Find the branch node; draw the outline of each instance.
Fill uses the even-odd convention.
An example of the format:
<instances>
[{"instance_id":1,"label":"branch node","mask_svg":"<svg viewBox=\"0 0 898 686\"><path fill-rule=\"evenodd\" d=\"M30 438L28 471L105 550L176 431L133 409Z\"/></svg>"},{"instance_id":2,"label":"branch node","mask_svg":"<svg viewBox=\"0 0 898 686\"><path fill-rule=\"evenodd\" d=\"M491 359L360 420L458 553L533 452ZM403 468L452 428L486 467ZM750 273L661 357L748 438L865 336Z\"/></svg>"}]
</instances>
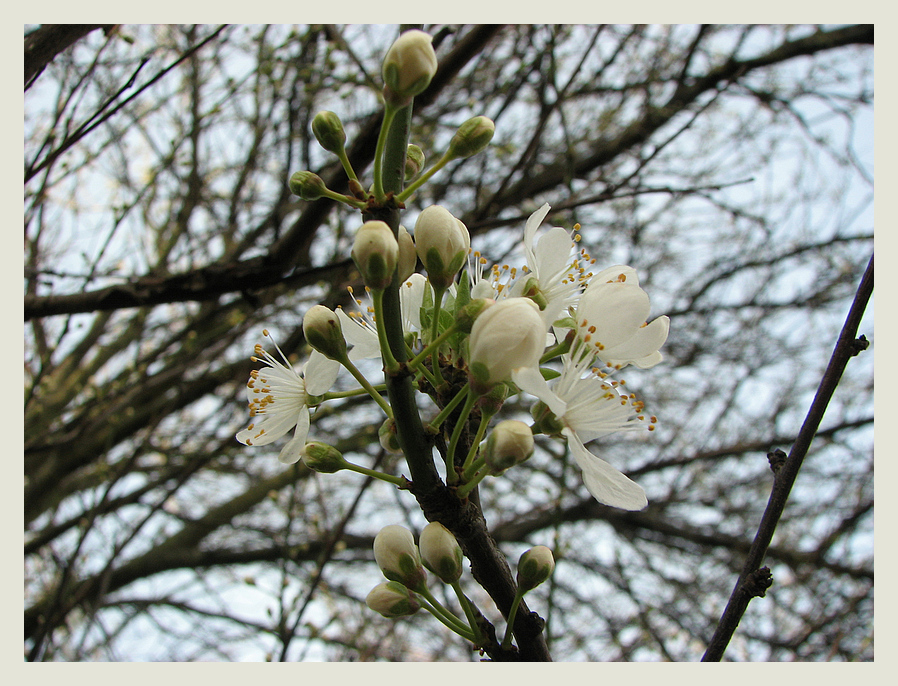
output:
<instances>
[{"instance_id":1,"label":"branch node","mask_svg":"<svg viewBox=\"0 0 898 686\"><path fill-rule=\"evenodd\" d=\"M765 597L766 591L773 584L773 579L769 567L765 566L752 572L741 585L740 589L748 598L759 597Z\"/></svg>"},{"instance_id":2,"label":"branch node","mask_svg":"<svg viewBox=\"0 0 898 686\"><path fill-rule=\"evenodd\" d=\"M865 350L869 347L869 342L865 335L861 335L851 343L850 350L850 356L855 357L861 352Z\"/></svg>"},{"instance_id":3,"label":"branch node","mask_svg":"<svg viewBox=\"0 0 898 686\"><path fill-rule=\"evenodd\" d=\"M785 463L787 456L785 452L780 449L775 450L767 453L767 458L769 462L771 470L773 471L774 475L777 475Z\"/></svg>"}]
</instances>

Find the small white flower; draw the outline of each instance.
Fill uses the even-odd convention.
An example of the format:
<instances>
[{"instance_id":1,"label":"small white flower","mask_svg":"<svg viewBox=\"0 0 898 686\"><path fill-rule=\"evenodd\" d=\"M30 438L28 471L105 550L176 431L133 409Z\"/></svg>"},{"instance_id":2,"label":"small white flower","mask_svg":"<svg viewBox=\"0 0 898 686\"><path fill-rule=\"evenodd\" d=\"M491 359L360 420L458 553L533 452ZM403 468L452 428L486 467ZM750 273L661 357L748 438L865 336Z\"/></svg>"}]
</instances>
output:
<instances>
[{"instance_id":1,"label":"small white flower","mask_svg":"<svg viewBox=\"0 0 898 686\"><path fill-rule=\"evenodd\" d=\"M256 345L253 360L263 362L268 366L253 371L247 385L247 391L251 421L250 425L236 435L237 440L246 445L253 446L267 445L281 437L295 427L294 437L283 448L278 458L283 464L293 464L300 459L302 450L305 445L310 425L309 397L323 394L334 384L340 367L339 363L326 357L317 351L313 351L301 371L297 372L277 346L283 364L266 351L260 345Z\"/></svg>"},{"instance_id":2,"label":"small white flower","mask_svg":"<svg viewBox=\"0 0 898 686\"><path fill-rule=\"evenodd\" d=\"M538 284L538 289L541 299L544 300L542 315L547 324L547 330L567 306L575 301L579 293L579 284L581 271L578 259L572 259L571 254L576 245L570 233L562 227L554 227L542 235L537 243L535 239L536 231L550 210L550 205L547 203L531 215L526 224L524 235L524 247L528 270L517 277L510 294L514 296L524 295L534 281Z\"/></svg>"},{"instance_id":3,"label":"small white flower","mask_svg":"<svg viewBox=\"0 0 898 686\"><path fill-rule=\"evenodd\" d=\"M575 318L578 326L578 338L590 346L596 356L612 367L621 368L631 364L641 368L649 368L659 363L663 358L659 350L666 340L669 332L669 318L665 316L659 317L650 323L645 323L651 307L649 296L639 285L635 270L627 266L617 265L604 270L594 277L581 297L577 307Z\"/></svg>"},{"instance_id":4,"label":"small white flower","mask_svg":"<svg viewBox=\"0 0 898 686\"><path fill-rule=\"evenodd\" d=\"M349 355L350 360L370 359L380 357L381 353L374 316L373 304L364 305L362 299L356 298L351 288L350 292L360 310L347 313L340 307L335 311L341 323L343 334L348 344L352 346ZM400 287L400 301L403 329L405 333L421 331L420 312L427 284L426 279L423 275L415 273Z\"/></svg>"},{"instance_id":5,"label":"small white flower","mask_svg":"<svg viewBox=\"0 0 898 686\"><path fill-rule=\"evenodd\" d=\"M584 481L590 493L601 503L628 510L641 510L646 506L647 500L643 489L605 461L589 452L584 444L599 437L623 430L632 430L647 427L642 402L621 392L619 382L608 382L602 372L590 367L591 355L586 354L578 356L564 355L561 375L548 384L538 370L530 369L517 370L513 375L513 380L520 388L542 400L562 424L561 434L567 438L570 449L583 474ZM654 416L648 422L649 430L653 429Z\"/></svg>"}]
</instances>

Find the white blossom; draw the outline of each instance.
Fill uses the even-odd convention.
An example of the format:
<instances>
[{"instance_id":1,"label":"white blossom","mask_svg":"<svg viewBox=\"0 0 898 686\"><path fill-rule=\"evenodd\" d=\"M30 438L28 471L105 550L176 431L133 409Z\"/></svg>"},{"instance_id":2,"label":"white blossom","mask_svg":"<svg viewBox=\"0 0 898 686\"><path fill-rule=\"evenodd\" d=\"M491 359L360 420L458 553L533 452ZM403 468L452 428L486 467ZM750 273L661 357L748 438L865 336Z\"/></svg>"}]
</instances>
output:
<instances>
[{"instance_id":1,"label":"white blossom","mask_svg":"<svg viewBox=\"0 0 898 686\"><path fill-rule=\"evenodd\" d=\"M300 459L310 426L309 397L321 395L330 389L336 379L340 366L338 362L329 359L317 351L313 351L301 371L297 371L276 345L283 363L264 350L261 345L256 345L253 360L264 362L266 366L252 372L246 388L251 421L248 427L236 435L237 440L246 445L253 446L267 445L281 437L295 427L294 437L283 448L278 458L282 463L293 464Z\"/></svg>"}]
</instances>

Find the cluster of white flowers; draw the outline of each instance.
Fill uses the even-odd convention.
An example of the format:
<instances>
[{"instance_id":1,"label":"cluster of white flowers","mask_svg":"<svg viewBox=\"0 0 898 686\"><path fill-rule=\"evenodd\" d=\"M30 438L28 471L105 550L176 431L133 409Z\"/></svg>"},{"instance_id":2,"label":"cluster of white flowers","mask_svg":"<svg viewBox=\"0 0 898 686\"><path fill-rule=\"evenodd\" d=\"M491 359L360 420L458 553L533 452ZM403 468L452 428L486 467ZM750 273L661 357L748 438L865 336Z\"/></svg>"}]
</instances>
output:
<instances>
[{"instance_id":1,"label":"cluster of white flowers","mask_svg":"<svg viewBox=\"0 0 898 686\"><path fill-rule=\"evenodd\" d=\"M647 369L662 361L660 350L668 335L669 319L663 316L647 322L651 303L631 266L613 266L594 274L587 270L595 261L579 248L577 237L561 227L550 228L536 241L538 228L551 208L546 203L527 220L522 243L527 265L519 270L494 268L489 279L481 276L483 258L477 253L470 260L465 290L451 283L443 308L449 311L467 289L470 298L485 298L485 306L475 320L463 347L449 352L467 365L471 385L479 395L501 383L536 397L534 432L565 437L590 493L601 503L630 510L642 509L648 503L643 489L585 447L591 441L616 431L654 428L655 417L644 414L642 402L623 390L624 382L610 379L610 374L630 364ZM236 437L247 445L266 445L296 426L296 435L281 453L281 460L288 463L298 460L309 429L309 409L336 381L339 363L315 350L300 373L285 358L282 363L257 346L257 358L268 366L254 373L247 386L253 423ZM420 258L438 274L440 283L447 284L447 273L456 273L471 250L466 226L440 206L425 209L417 223L414 239ZM440 297L445 286L434 289L430 278L414 272L400 287L403 329L413 354L431 342L441 329L421 320L433 314L435 293ZM378 357L381 353L373 308L356 299L359 311L335 311L352 360ZM548 351L559 350L560 373L547 382L540 370L540 361Z\"/></svg>"}]
</instances>

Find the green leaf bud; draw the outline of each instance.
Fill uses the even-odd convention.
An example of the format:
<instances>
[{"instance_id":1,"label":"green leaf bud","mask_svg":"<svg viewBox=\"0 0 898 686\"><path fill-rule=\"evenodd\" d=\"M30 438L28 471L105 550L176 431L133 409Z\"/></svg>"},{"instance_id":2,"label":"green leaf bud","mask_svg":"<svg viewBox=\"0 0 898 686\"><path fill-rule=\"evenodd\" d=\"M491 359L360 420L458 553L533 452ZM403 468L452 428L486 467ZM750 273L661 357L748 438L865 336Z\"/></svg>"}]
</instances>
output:
<instances>
[{"instance_id":1,"label":"green leaf bud","mask_svg":"<svg viewBox=\"0 0 898 686\"><path fill-rule=\"evenodd\" d=\"M515 420L505 420L496 425L486 442L484 457L490 473L494 476L501 474L509 468L526 460L534 453L534 440L530 427L525 423Z\"/></svg>"},{"instance_id":2,"label":"green leaf bud","mask_svg":"<svg viewBox=\"0 0 898 686\"><path fill-rule=\"evenodd\" d=\"M448 288L465 262L470 246L470 237L466 226L442 206L433 205L423 210L416 221L415 230L415 244L418 255L428 272L428 278L435 288Z\"/></svg>"},{"instance_id":3,"label":"green leaf bud","mask_svg":"<svg viewBox=\"0 0 898 686\"><path fill-rule=\"evenodd\" d=\"M357 232L352 250L352 256L367 286L373 290L383 290L391 283L398 261L399 245L390 228L384 221L368 221L363 224Z\"/></svg>"},{"instance_id":4,"label":"green leaf bud","mask_svg":"<svg viewBox=\"0 0 898 686\"><path fill-rule=\"evenodd\" d=\"M542 583L551 576L554 569L555 563L551 550L544 546L535 546L523 554L519 560L517 570L517 584L525 592L531 590Z\"/></svg>"},{"instance_id":5,"label":"green leaf bud","mask_svg":"<svg viewBox=\"0 0 898 686\"><path fill-rule=\"evenodd\" d=\"M321 473L334 473L346 468L348 464L341 453L334 447L324 443L316 441L306 443L302 451L302 461L307 467L313 471Z\"/></svg>"},{"instance_id":6,"label":"green leaf bud","mask_svg":"<svg viewBox=\"0 0 898 686\"><path fill-rule=\"evenodd\" d=\"M327 357L338 361L344 359L347 353L347 348L339 318L333 311L322 305L316 305L307 311L303 319L303 330L306 340L312 348L319 351Z\"/></svg>"},{"instance_id":7,"label":"green leaf bud","mask_svg":"<svg viewBox=\"0 0 898 686\"><path fill-rule=\"evenodd\" d=\"M311 125L312 131L322 148L331 152L339 153L343 150L346 139L346 135L339 117L334 112L328 111L321 111L316 114L312 121Z\"/></svg>"},{"instance_id":8,"label":"green leaf bud","mask_svg":"<svg viewBox=\"0 0 898 686\"><path fill-rule=\"evenodd\" d=\"M298 196L307 201L312 201L323 197L327 189L322 179L317 175L309 171L298 171L293 174L289 180L289 186L291 193Z\"/></svg>"},{"instance_id":9,"label":"green leaf bud","mask_svg":"<svg viewBox=\"0 0 898 686\"><path fill-rule=\"evenodd\" d=\"M378 565L387 579L399 582L411 589L417 589L426 583L426 573L422 565L419 552L411 532L400 525L390 525L385 527L376 535L373 546L375 559Z\"/></svg>"},{"instance_id":10,"label":"green leaf bud","mask_svg":"<svg viewBox=\"0 0 898 686\"><path fill-rule=\"evenodd\" d=\"M432 44L432 37L421 30L410 30L401 34L388 51L383 62L382 73L385 83L384 94L386 101L396 107L404 107L417 95L426 89L437 70L437 59Z\"/></svg>"},{"instance_id":11,"label":"green leaf bud","mask_svg":"<svg viewBox=\"0 0 898 686\"><path fill-rule=\"evenodd\" d=\"M451 140L447 153L452 159L466 158L478 153L488 146L495 133L495 123L485 116L478 116L470 119L461 125Z\"/></svg>"},{"instance_id":12,"label":"green leaf bud","mask_svg":"<svg viewBox=\"0 0 898 686\"><path fill-rule=\"evenodd\" d=\"M425 163L425 155L419 146L412 144L408 145L405 169L405 182L411 181L414 177L418 175L423 168Z\"/></svg>"},{"instance_id":13,"label":"green leaf bud","mask_svg":"<svg viewBox=\"0 0 898 686\"><path fill-rule=\"evenodd\" d=\"M373 588L366 597L366 603L369 608L389 618L414 614L421 608L416 596L406 587L397 581L389 581L380 584Z\"/></svg>"},{"instance_id":14,"label":"green leaf bud","mask_svg":"<svg viewBox=\"0 0 898 686\"><path fill-rule=\"evenodd\" d=\"M397 431L394 419L388 417L378 430L378 436L381 446L389 453L398 455L403 453L402 449L399 443Z\"/></svg>"},{"instance_id":15,"label":"green leaf bud","mask_svg":"<svg viewBox=\"0 0 898 686\"><path fill-rule=\"evenodd\" d=\"M424 566L432 572L445 583L452 584L460 578L462 570L463 553L454 536L445 526L438 522L431 522L422 531L419 541L420 552Z\"/></svg>"}]
</instances>

